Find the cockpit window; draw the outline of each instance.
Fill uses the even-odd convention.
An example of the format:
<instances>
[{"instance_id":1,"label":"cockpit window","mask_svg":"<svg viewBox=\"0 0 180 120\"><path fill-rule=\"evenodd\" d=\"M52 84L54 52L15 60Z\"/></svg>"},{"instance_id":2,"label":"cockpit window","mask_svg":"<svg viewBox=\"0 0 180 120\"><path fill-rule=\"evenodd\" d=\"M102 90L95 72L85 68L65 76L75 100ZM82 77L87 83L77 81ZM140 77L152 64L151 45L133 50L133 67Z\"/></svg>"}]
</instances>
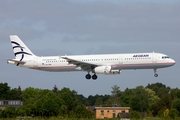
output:
<instances>
[{"instance_id":1,"label":"cockpit window","mask_svg":"<svg viewBox=\"0 0 180 120\"><path fill-rule=\"evenodd\" d=\"M162 59L168 59L170 57L166 56L162 56Z\"/></svg>"}]
</instances>

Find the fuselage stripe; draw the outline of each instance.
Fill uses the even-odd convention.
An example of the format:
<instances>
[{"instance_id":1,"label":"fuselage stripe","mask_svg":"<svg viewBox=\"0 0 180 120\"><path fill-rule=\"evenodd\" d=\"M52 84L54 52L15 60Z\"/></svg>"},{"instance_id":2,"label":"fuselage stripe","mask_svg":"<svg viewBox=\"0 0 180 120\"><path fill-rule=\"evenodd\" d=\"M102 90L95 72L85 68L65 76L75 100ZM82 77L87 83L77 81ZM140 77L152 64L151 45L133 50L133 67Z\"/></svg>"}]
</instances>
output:
<instances>
[{"instance_id":1,"label":"fuselage stripe","mask_svg":"<svg viewBox=\"0 0 180 120\"><path fill-rule=\"evenodd\" d=\"M175 63L171 62L173 63L151 63L137 64L113 64L109 66L116 67L116 66L119 67L130 67L130 66L134 67L139 66L139 67L144 66L145 67L146 66L150 67L148 66L161 65L165 65L165 66L169 65L173 65ZM50 68L63 68L61 69L66 68L74 68L78 67L74 65L72 66L68 65L70 66L43 66L35 67L41 69L45 68L49 69Z\"/></svg>"}]
</instances>

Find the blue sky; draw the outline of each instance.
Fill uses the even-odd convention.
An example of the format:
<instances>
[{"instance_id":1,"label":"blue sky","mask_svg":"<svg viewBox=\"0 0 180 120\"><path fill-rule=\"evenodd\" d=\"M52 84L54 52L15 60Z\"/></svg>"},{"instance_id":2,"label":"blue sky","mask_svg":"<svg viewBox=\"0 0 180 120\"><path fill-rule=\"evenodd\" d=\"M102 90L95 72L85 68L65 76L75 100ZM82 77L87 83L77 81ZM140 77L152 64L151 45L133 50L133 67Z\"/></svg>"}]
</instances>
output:
<instances>
[{"instance_id":1,"label":"blue sky","mask_svg":"<svg viewBox=\"0 0 180 120\"><path fill-rule=\"evenodd\" d=\"M85 96L99 94L110 94L112 85L119 85L121 90L128 88L133 88L140 85L146 86L149 83L161 82L162 83L173 88L178 87L178 89L180 84L179 63L180 55L178 54L180 43L180 13L180 2L176 0L146 0L123 0L119 2L110 0L90 1L81 2L83 0L67 1L68 0L54 1L44 0L43 2L34 0L30 1L16 0L2 0L0 6L0 48L1 52L0 63L0 70L1 82L6 82L13 88L20 86L23 88L32 87L46 89L52 89L55 84L60 89L64 87L67 87ZM158 71L159 77L154 79L153 70L136 70L124 71L119 75L100 75L96 81L84 79L86 72L54 73L45 72L16 67L6 63L6 59L14 58L9 38L10 34L15 34L19 36L32 51L35 54L40 56L51 55L59 55L92 54L115 53L144 52L151 52L153 51L163 53L168 55L176 61L176 65L166 69L159 69Z\"/></svg>"}]
</instances>

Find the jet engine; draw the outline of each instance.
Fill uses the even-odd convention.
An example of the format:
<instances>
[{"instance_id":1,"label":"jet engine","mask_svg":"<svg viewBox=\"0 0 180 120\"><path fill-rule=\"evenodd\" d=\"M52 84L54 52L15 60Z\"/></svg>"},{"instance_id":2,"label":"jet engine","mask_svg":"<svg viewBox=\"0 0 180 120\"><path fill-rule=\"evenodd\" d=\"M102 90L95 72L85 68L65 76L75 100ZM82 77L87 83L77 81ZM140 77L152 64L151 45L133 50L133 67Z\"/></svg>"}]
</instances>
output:
<instances>
[{"instance_id":1,"label":"jet engine","mask_svg":"<svg viewBox=\"0 0 180 120\"><path fill-rule=\"evenodd\" d=\"M111 66L101 66L94 68L94 71L93 72L97 74L108 74L106 75L111 74L120 74L120 70L112 70Z\"/></svg>"}]
</instances>

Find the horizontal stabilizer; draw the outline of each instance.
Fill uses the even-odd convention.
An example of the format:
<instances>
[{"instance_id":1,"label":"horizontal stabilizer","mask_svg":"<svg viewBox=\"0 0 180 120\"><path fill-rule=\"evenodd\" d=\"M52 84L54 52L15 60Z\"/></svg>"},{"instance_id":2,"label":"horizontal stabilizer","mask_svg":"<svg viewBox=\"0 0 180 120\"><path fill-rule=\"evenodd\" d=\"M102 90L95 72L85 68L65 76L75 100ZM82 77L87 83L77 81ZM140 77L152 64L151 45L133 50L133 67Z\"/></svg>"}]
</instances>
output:
<instances>
[{"instance_id":1,"label":"horizontal stabilizer","mask_svg":"<svg viewBox=\"0 0 180 120\"><path fill-rule=\"evenodd\" d=\"M12 64L25 64L26 62L25 61L21 61L14 59L9 59L8 58L7 63Z\"/></svg>"}]
</instances>

